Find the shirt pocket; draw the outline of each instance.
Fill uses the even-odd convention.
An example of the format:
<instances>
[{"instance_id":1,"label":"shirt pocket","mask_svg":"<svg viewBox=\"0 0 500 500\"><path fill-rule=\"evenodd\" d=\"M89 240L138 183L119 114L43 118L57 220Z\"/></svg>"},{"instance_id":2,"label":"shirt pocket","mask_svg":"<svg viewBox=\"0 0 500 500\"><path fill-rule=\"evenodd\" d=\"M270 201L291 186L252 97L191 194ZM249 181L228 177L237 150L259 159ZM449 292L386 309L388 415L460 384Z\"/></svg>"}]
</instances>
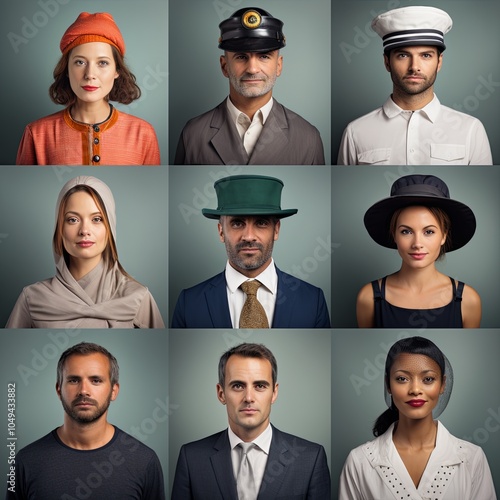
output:
<instances>
[{"instance_id":1,"label":"shirt pocket","mask_svg":"<svg viewBox=\"0 0 500 500\"><path fill-rule=\"evenodd\" d=\"M366 164L389 164L390 159L392 150L391 148L380 148L362 152L357 155L358 165Z\"/></svg>"},{"instance_id":2,"label":"shirt pocket","mask_svg":"<svg viewBox=\"0 0 500 500\"><path fill-rule=\"evenodd\" d=\"M465 158L466 154L466 149L464 145L456 144L432 144L431 142L430 146L431 164L466 164Z\"/></svg>"}]
</instances>

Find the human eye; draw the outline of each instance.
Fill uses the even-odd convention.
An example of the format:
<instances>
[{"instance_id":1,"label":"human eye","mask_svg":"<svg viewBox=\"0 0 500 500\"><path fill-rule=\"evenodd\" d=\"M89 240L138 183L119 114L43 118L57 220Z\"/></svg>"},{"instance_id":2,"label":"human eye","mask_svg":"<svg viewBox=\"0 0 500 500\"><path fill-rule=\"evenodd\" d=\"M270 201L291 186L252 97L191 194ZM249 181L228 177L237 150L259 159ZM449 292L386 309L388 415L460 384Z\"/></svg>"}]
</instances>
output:
<instances>
[{"instance_id":1,"label":"human eye","mask_svg":"<svg viewBox=\"0 0 500 500\"><path fill-rule=\"evenodd\" d=\"M404 235L408 235L412 233L411 232L409 229L405 228L403 229L401 229L400 234Z\"/></svg>"},{"instance_id":2,"label":"human eye","mask_svg":"<svg viewBox=\"0 0 500 500\"><path fill-rule=\"evenodd\" d=\"M93 222L95 222L99 223L103 222L103 220L102 216L96 216L92 218Z\"/></svg>"},{"instance_id":3,"label":"human eye","mask_svg":"<svg viewBox=\"0 0 500 500\"><path fill-rule=\"evenodd\" d=\"M109 65L109 61L105 60L102 60L97 63L101 66L105 67L105 66Z\"/></svg>"},{"instance_id":4,"label":"human eye","mask_svg":"<svg viewBox=\"0 0 500 500\"><path fill-rule=\"evenodd\" d=\"M255 385L256 390L261 391L262 391L266 390L268 386L266 384L260 383Z\"/></svg>"},{"instance_id":5,"label":"human eye","mask_svg":"<svg viewBox=\"0 0 500 500\"><path fill-rule=\"evenodd\" d=\"M239 391L243 389L243 384L239 383L233 383L235 384L231 384L233 385L231 386L233 390Z\"/></svg>"},{"instance_id":6,"label":"human eye","mask_svg":"<svg viewBox=\"0 0 500 500\"><path fill-rule=\"evenodd\" d=\"M93 378L92 381L93 384L97 385L102 383L104 381L100 378Z\"/></svg>"},{"instance_id":7,"label":"human eye","mask_svg":"<svg viewBox=\"0 0 500 500\"><path fill-rule=\"evenodd\" d=\"M74 216L70 216L66 218L66 222L70 224L74 224L78 222L78 218Z\"/></svg>"},{"instance_id":8,"label":"human eye","mask_svg":"<svg viewBox=\"0 0 500 500\"><path fill-rule=\"evenodd\" d=\"M243 221L236 219L235 219L231 221L231 227L235 228L239 228L243 227Z\"/></svg>"},{"instance_id":9,"label":"human eye","mask_svg":"<svg viewBox=\"0 0 500 500\"><path fill-rule=\"evenodd\" d=\"M399 375L395 377L396 382L401 383L403 383L407 381L408 380L407 377L400 375Z\"/></svg>"},{"instance_id":10,"label":"human eye","mask_svg":"<svg viewBox=\"0 0 500 500\"><path fill-rule=\"evenodd\" d=\"M74 62L75 66L81 66L85 65L85 61L81 59L75 59Z\"/></svg>"},{"instance_id":11,"label":"human eye","mask_svg":"<svg viewBox=\"0 0 500 500\"><path fill-rule=\"evenodd\" d=\"M74 378L68 378L67 381L68 384L74 384L78 382L78 379Z\"/></svg>"},{"instance_id":12,"label":"human eye","mask_svg":"<svg viewBox=\"0 0 500 500\"><path fill-rule=\"evenodd\" d=\"M425 377L424 376L423 382L426 384L431 384L435 382L435 377L429 376Z\"/></svg>"},{"instance_id":13,"label":"human eye","mask_svg":"<svg viewBox=\"0 0 500 500\"><path fill-rule=\"evenodd\" d=\"M269 220L265 219L260 219L262 220L257 220L256 224L260 227L265 227L269 226Z\"/></svg>"}]
</instances>

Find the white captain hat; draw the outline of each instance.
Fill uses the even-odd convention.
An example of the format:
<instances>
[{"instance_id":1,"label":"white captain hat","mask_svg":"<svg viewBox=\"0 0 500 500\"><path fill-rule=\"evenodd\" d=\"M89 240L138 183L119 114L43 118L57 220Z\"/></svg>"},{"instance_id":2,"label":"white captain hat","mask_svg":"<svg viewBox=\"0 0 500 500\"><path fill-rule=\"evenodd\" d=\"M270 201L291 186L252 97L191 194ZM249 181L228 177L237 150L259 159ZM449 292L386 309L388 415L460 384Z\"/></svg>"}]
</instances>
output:
<instances>
[{"instance_id":1,"label":"white captain hat","mask_svg":"<svg viewBox=\"0 0 500 500\"><path fill-rule=\"evenodd\" d=\"M452 20L446 12L437 8L426 6L409 6L388 11L374 18L371 24L372 29L383 39L383 44L384 52L388 52L395 48L420 45L427 46L437 46L442 52L446 47L444 41L444 35L452 28Z\"/></svg>"}]
</instances>

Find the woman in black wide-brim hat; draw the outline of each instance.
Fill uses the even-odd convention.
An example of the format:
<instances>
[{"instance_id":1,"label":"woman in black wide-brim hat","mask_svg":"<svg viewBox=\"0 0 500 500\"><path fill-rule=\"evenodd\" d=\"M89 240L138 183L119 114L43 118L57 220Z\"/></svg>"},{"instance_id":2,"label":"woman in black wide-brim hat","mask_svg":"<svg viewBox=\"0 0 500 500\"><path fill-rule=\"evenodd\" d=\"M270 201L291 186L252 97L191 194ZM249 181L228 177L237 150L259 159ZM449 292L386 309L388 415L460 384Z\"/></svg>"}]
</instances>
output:
<instances>
[{"instance_id":1,"label":"woman in black wide-brim hat","mask_svg":"<svg viewBox=\"0 0 500 500\"><path fill-rule=\"evenodd\" d=\"M434 263L448 252L454 251L464 246L474 235L476 224L474 213L467 205L450 198L448 188L442 180L432 175L409 175L400 178L392 185L391 196L376 203L367 210L364 219L365 227L374 241L387 248L397 249L402 261L400 270L390 275L365 285L358 294L356 310L358 326L362 328L476 328L480 326L481 314L481 299L473 288L438 271Z\"/></svg>"}]
</instances>

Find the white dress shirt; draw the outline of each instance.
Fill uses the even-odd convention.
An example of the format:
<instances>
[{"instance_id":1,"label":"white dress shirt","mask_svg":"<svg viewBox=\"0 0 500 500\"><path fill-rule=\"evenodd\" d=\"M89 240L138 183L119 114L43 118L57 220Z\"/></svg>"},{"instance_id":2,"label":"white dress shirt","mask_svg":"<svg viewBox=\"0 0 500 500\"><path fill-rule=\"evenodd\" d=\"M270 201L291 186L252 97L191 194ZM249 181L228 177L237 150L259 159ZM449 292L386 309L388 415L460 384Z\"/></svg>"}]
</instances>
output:
<instances>
[{"instance_id":1,"label":"white dress shirt","mask_svg":"<svg viewBox=\"0 0 500 500\"><path fill-rule=\"evenodd\" d=\"M261 108L255 113L252 120L244 113L237 109L228 97L226 102L230 117L236 126L238 133L249 156L250 156L261 133L264 125L268 117L273 105L273 97Z\"/></svg>"},{"instance_id":2,"label":"white dress shirt","mask_svg":"<svg viewBox=\"0 0 500 500\"><path fill-rule=\"evenodd\" d=\"M487 134L482 124L478 119L440 104L435 94L433 100L422 109L415 111L403 110L389 97L382 107L351 122L344 131L338 157L338 165L358 165L362 164L387 165L492 165L492 157Z\"/></svg>"},{"instance_id":3,"label":"white dress shirt","mask_svg":"<svg viewBox=\"0 0 500 500\"><path fill-rule=\"evenodd\" d=\"M392 440L394 424L381 436L351 451L342 470L339 487L339 500L388 500L392 499L417 500L497 500L491 474L485 454L481 448L471 443L452 436L439 421L435 445L417 488L414 484Z\"/></svg>"},{"instance_id":4,"label":"white dress shirt","mask_svg":"<svg viewBox=\"0 0 500 500\"><path fill-rule=\"evenodd\" d=\"M244 303L246 299L246 294L239 288L241 284L250 279L234 269L227 261L225 272L225 276L227 285L227 294L231 320L233 328L239 328L239 320ZM257 298L265 310L270 328L273 320L277 293L278 279L273 258L269 266L260 274L254 278L258 280L263 284L257 291Z\"/></svg>"},{"instance_id":5,"label":"white dress shirt","mask_svg":"<svg viewBox=\"0 0 500 500\"><path fill-rule=\"evenodd\" d=\"M259 491L264 475L272 439L272 426L269 424L265 430L255 439L252 441L256 446L248 455L248 460L250 461L254 475L256 490ZM238 444L243 442L228 426L228 433L231 449L231 456L234 478L237 478L239 468L241 459L240 452L238 448Z\"/></svg>"}]
</instances>

